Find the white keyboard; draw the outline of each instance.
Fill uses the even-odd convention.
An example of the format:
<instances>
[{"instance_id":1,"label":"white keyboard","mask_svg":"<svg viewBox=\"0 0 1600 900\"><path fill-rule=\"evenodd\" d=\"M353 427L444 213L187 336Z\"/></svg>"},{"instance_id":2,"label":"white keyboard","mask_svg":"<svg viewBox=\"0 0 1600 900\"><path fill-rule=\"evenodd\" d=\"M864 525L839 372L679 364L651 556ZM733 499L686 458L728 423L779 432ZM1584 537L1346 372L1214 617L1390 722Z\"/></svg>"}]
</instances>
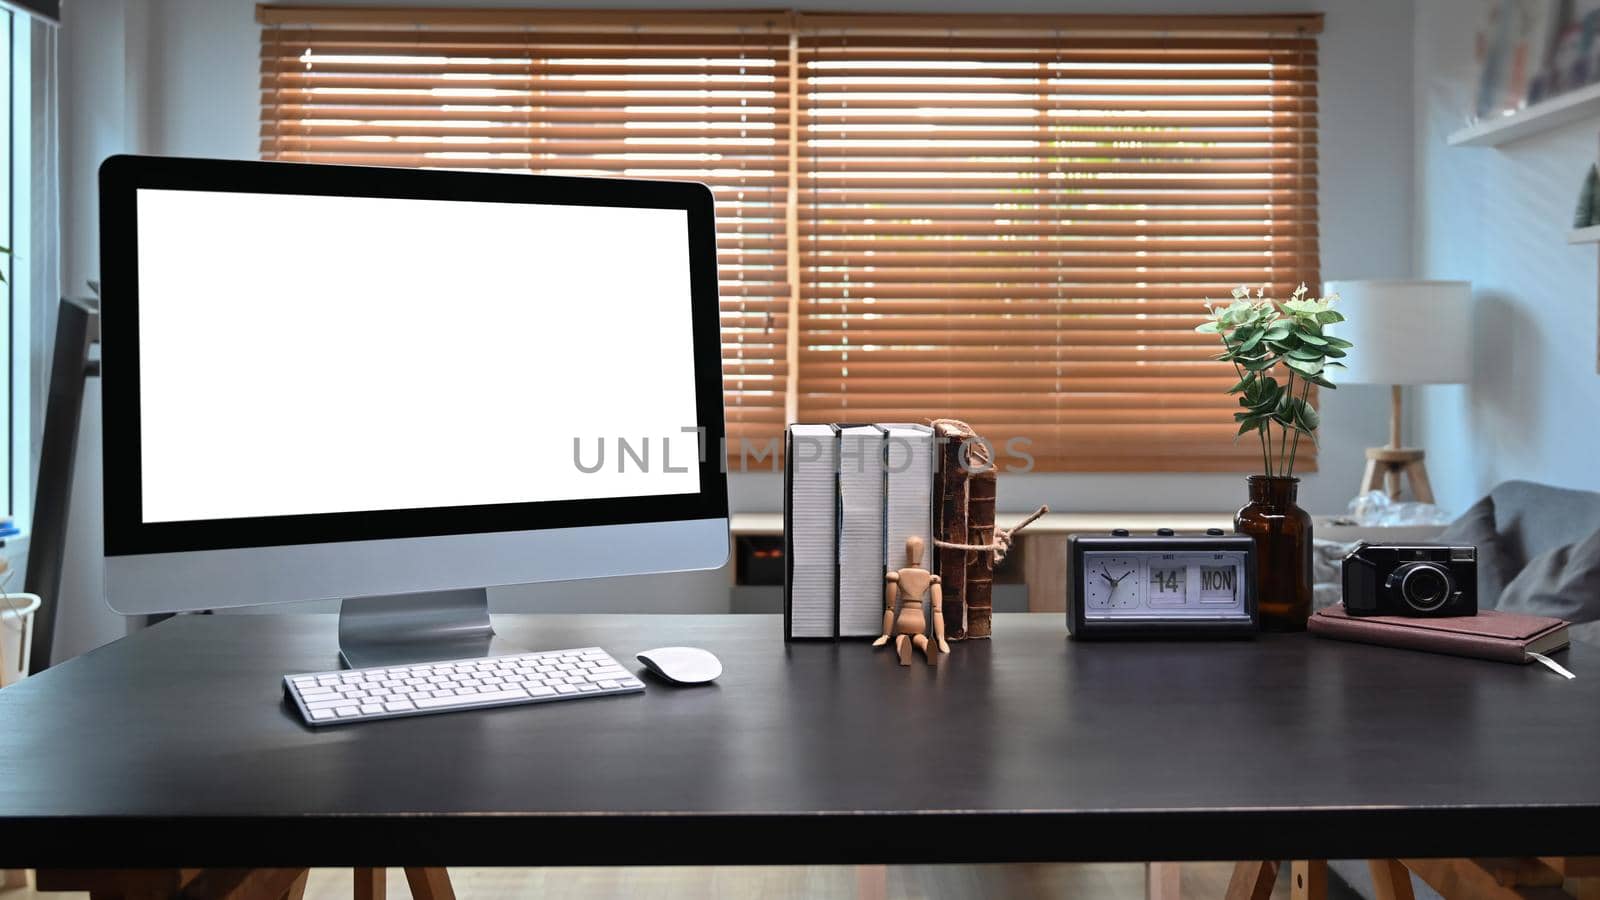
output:
<instances>
[{"instance_id":1,"label":"white keyboard","mask_svg":"<svg viewBox=\"0 0 1600 900\"><path fill-rule=\"evenodd\" d=\"M641 692L645 685L598 647L435 662L416 665L366 668L284 676L284 688L308 725L319 726L454 711Z\"/></svg>"}]
</instances>

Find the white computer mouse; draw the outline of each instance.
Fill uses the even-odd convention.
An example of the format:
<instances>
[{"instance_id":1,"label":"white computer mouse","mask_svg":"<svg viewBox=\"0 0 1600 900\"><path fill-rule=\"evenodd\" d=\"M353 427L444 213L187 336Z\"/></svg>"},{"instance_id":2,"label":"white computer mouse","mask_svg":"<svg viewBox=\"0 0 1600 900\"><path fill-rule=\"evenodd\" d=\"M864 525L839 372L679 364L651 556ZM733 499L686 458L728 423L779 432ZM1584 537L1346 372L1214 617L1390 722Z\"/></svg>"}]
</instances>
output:
<instances>
[{"instance_id":1,"label":"white computer mouse","mask_svg":"<svg viewBox=\"0 0 1600 900\"><path fill-rule=\"evenodd\" d=\"M636 655L638 660L646 665L651 671L670 682L683 685L707 684L722 674L722 665L715 655L702 649L687 647L663 647L640 652Z\"/></svg>"}]
</instances>

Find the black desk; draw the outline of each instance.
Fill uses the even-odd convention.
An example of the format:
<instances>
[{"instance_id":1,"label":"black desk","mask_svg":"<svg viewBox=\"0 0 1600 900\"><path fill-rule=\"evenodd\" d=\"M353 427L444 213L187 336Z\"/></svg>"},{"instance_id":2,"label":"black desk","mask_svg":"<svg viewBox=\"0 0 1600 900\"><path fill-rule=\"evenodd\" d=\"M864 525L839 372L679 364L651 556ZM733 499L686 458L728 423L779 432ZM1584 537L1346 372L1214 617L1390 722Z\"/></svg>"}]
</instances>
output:
<instances>
[{"instance_id":1,"label":"black desk","mask_svg":"<svg viewBox=\"0 0 1600 900\"><path fill-rule=\"evenodd\" d=\"M904 669L862 644L783 644L776 616L595 616L498 617L501 633L529 647L604 646L621 660L650 645L699 644L721 656L727 672L713 688L675 689L652 682L645 695L389 721L311 731L281 702L280 675L335 664L332 616L213 616L176 618L0 692L0 867L472 865L1254 859L1600 853L1600 656L1581 647L1563 655L1579 679L1567 682L1536 666L1520 667L1288 636L1233 643L1068 644L1059 615L997 615L993 641L958 644L947 667Z\"/></svg>"}]
</instances>

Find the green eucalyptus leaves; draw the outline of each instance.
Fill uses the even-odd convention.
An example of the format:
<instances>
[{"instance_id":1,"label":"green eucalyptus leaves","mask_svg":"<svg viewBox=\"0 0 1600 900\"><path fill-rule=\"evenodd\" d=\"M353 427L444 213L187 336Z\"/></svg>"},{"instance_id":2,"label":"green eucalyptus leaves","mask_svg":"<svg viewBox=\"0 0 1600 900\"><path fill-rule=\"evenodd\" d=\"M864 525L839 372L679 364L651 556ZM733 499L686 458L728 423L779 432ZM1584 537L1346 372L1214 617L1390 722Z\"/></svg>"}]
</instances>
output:
<instances>
[{"instance_id":1,"label":"green eucalyptus leaves","mask_svg":"<svg viewBox=\"0 0 1600 900\"><path fill-rule=\"evenodd\" d=\"M1245 286L1233 289L1233 302L1225 307L1211 307L1211 317L1195 330L1219 335L1225 349L1216 358L1233 364L1239 379L1227 392L1238 396L1241 410L1234 414L1239 436L1256 431L1261 441L1265 476L1291 477L1301 434L1313 440L1321 418L1309 401L1312 385L1335 389L1327 371L1345 366L1340 360L1352 346L1350 342L1324 333L1325 326L1345 320L1332 306L1339 297L1308 298L1308 288L1302 283L1285 302L1266 299L1262 288L1253 297Z\"/></svg>"}]
</instances>

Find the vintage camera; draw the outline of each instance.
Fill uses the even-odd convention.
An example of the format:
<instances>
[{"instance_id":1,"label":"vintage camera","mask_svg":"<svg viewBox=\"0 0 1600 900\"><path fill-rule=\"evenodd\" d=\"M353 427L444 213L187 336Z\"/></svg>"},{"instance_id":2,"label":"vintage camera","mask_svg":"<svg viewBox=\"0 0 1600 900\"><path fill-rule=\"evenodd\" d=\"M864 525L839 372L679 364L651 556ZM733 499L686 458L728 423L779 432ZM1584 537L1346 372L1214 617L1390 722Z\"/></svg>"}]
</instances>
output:
<instances>
[{"instance_id":1,"label":"vintage camera","mask_svg":"<svg viewBox=\"0 0 1600 900\"><path fill-rule=\"evenodd\" d=\"M1354 616L1377 615L1420 617L1468 616L1477 614L1476 548L1472 546L1370 543L1361 542L1344 558L1342 572L1344 608L1347 613Z\"/></svg>"}]
</instances>

